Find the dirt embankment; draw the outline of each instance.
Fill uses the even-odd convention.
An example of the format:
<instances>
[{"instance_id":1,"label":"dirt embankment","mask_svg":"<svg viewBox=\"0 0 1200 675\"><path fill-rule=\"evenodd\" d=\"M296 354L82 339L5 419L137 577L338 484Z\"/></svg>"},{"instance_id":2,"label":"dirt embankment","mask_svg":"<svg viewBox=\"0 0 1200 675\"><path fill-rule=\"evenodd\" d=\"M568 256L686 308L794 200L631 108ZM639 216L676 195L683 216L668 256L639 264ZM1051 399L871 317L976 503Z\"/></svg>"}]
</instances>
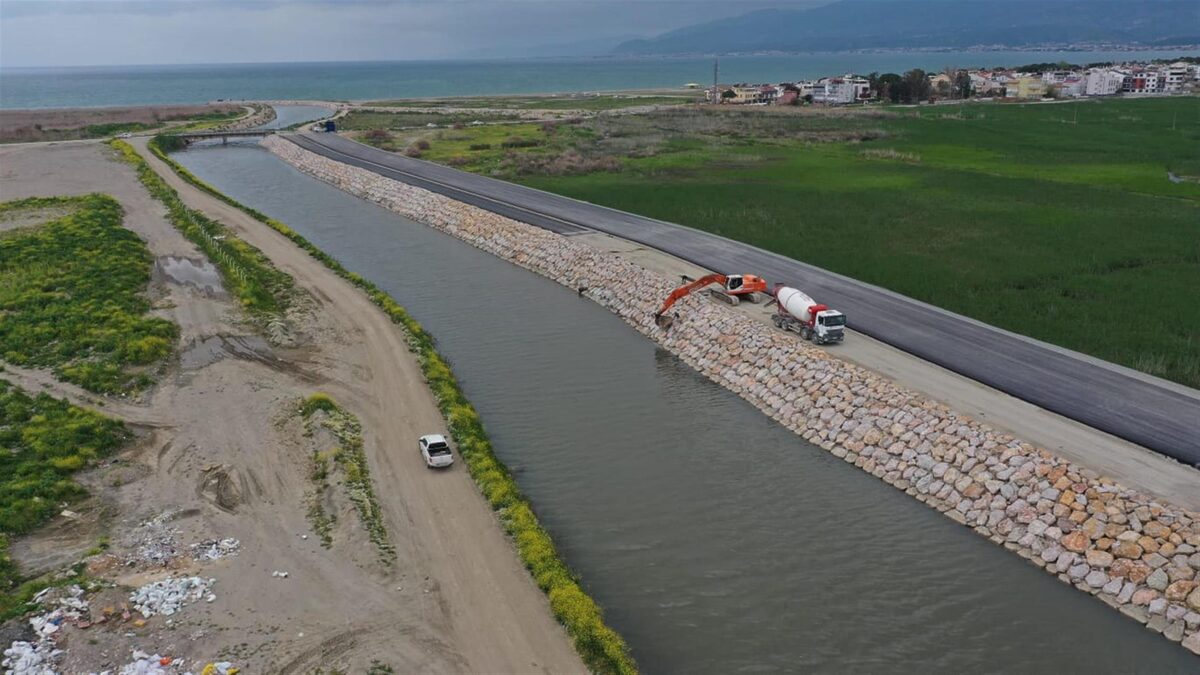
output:
<instances>
[{"instance_id":1,"label":"dirt embankment","mask_svg":"<svg viewBox=\"0 0 1200 675\"><path fill-rule=\"evenodd\" d=\"M407 347L405 335L362 294L266 226L183 183L152 157L151 163L191 205L226 223L295 279L303 309L292 319L295 347L274 347L256 333L225 291L179 273L181 260L203 267L203 255L166 222L163 207L141 188L131 168L112 159L108 148L97 143L0 147L3 182L0 199L100 191L113 195L126 210L125 224L144 238L157 261L150 292L155 312L180 324L179 355L159 384L138 401L108 401L64 385L38 371L9 371L3 376L34 392L45 390L126 420L138 430L137 446L81 477L94 497L12 547L16 559L32 571L68 565L105 534L112 541L108 554L92 559L92 573L119 586L92 597L93 616L105 605L117 607L113 620L100 624L65 623L54 635L65 651L57 666L63 672L97 672L131 662L133 648L164 655L198 672L202 663L228 659L248 672L306 672L316 668L362 672L376 662L399 672L582 672L584 668L461 464L438 473L425 469L415 447L418 435L445 432L443 420ZM331 484L324 507L334 517L331 546L324 547L305 516L312 490L312 437L306 437L298 401L316 391L327 391L362 422L364 449L396 562L381 560L342 485ZM172 574L216 579L210 592L172 616L122 621L119 608L134 588ZM235 555L196 560L189 544L231 538L241 542ZM4 640L30 638L28 624L18 621L3 627Z\"/></svg>"},{"instance_id":2,"label":"dirt embankment","mask_svg":"<svg viewBox=\"0 0 1200 675\"><path fill-rule=\"evenodd\" d=\"M246 111L244 106L229 104L206 104L126 107L39 109L0 110L0 143L68 140L107 135L135 128L154 128L174 122L220 115L239 115Z\"/></svg>"}]
</instances>

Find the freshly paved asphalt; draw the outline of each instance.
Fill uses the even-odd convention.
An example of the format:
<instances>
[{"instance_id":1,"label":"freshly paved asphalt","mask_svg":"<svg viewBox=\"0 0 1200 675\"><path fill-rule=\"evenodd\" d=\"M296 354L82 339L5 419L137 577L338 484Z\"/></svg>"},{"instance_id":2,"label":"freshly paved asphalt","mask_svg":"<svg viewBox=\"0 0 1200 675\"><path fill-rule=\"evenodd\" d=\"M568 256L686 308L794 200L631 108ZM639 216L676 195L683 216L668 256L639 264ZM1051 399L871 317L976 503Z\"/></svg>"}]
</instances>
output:
<instances>
[{"instance_id":1,"label":"freshly paved asphalt","mask_svg":"<svg viewBox=\"0 0 1200 675\"><path fill-rule=\"evenodd\" d=\"M516 219L566 235L594 230L631 240L666 252L697 265L723 273L752 273L802 289L814 298L846 313L853 329L933 363L1054 412L1200 468L1200 392L1021 336L759 248L689 228L603 207L375 149L333 134L305 134L283 136L310 151Z\"/></svg>"}]
</instances>

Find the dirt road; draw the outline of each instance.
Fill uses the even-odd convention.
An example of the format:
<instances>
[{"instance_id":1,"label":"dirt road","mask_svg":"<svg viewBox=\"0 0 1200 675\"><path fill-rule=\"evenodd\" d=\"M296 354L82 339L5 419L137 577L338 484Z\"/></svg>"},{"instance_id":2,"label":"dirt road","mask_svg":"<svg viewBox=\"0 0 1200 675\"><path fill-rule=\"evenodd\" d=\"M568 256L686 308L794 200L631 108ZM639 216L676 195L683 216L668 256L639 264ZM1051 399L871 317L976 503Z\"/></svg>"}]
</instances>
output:
<instances>
[{"instance_id":1,"label":"dirt road","mask_svg":"<svg viewBox=\"0 0 1200 675\"><path fill-rule=\"evenodd\" d=\"M190 205L227 224L290 275L307 298L303 315L295 318L296 347L271 347L255 335L229 296L159 277L151 290L155 312L181 323L180 358L141 401L98 406L141 427L139 449L85 477L97 499L80 509L115 510L114 552L136 550L135 524L163 512L175 512L180 542L236 536L243 543L239 555L210 563L182 562L174 569L216 578L216 602L189 607L171 626L154 617L134 639L74 640L62 665L68 670L98 669L105 663L120 664L133 644L195 659L231 658L251 672L306 672L318 667L361 672L376 660L399 672L562 673L586 671L462 464L440 473L425 469L415 446L419 434L446 432L443 421L401 331L362 294L271 229L179 180L135 139L139 151ZM300 396L325 390L360 419L370 468L397 560L391 567L380 562L349 501L339 496L331 505L337 519L331 548L322 548L305 518L305 497L311 490L309 451L296 407ZM146 240L154 256L201 261L204 256L165 222L163 209L143 191L129 166L114 162L101 144L76 143L0 148L4 198L100 191L114 195L127 210L126 224ZM49 565L95 541L96 530L56 520L43 535L20 540L13 550L19 561ZM5 373L6 377L92 405L95 397L60 385L43 373ZM115 580L133 585L164 571L116 572Z\"/></svg>"}]
</instances>

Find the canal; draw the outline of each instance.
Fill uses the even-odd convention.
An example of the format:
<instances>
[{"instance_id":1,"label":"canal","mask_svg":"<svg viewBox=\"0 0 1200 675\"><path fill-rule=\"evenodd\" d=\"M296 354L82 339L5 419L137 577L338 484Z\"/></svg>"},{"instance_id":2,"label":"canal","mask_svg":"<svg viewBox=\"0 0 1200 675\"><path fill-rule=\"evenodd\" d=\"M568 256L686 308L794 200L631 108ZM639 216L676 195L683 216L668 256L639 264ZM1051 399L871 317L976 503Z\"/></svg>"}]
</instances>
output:
<instances>
[{"instance_id":1,"label":"canal","mask_svg":"<svg viewBox=\"0 0 1200 675\"><path fill-rule=\"evenodd\" d=\"M330 116L334 112L331 108L323 106L299 105L274 105L276 116L273 120L254 128L265 129L285 129L293 125L324 118Z\"/></svg>"},{"instance_id":2,"label":"canal","mask_svg":"<svg viewBox=\"0 0 1200 675\"><path fill-rule=\"evenodd\" d=\"M305 176L255 145L193 148L176 156L183 166L231 196L288 224L350 268L386 289L434 334L491 434L499 456L509 465L563 552L648 673L815 672L1196 672L1196 657L894 489L803 441L645 339L607 311L546 279Z\"/></svg>"}]
</instances>

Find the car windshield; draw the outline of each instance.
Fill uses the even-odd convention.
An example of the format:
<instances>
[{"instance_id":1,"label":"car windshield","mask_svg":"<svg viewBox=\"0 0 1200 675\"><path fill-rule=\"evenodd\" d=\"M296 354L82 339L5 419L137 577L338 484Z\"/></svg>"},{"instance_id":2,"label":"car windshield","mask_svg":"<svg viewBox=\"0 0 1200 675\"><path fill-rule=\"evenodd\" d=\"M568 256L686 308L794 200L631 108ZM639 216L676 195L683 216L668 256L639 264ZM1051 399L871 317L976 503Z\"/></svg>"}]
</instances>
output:
<instances>
[{"instance_id":1,"label":"car windshield","mask_svg":"<svg viewBox=\"0 0 1200 675\"><path fill-rule=\"evenodd\" d=\"M450 449L445 443L434 443L429 446L429 454L432 456L450 454Z\"/></svg>"},{"instance_id":2,"label":"car windshield","mask_svg":"<svg viewBox=\"0 0 1200 675\"><path fill-rule=\"evenodd\" d=\"M846 319L844 315L835 315L833 316L828 316L822 317L822 323L826 326L835 327L840 326L844 326L846 322Z\"/></svg>"}]
</instances>

